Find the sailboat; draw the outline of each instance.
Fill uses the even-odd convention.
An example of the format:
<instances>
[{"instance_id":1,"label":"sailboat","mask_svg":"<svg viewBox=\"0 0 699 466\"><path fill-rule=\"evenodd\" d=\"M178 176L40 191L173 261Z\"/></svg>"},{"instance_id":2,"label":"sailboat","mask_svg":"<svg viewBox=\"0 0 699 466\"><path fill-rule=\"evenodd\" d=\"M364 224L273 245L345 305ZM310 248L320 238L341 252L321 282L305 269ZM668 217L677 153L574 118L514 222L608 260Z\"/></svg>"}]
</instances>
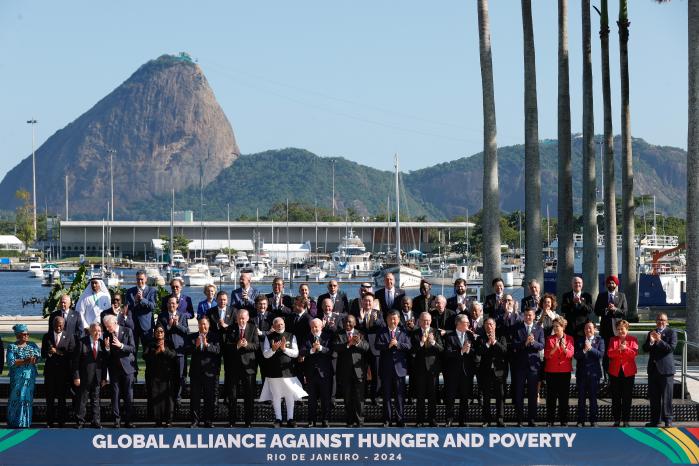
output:
<instances>
[{"instance_id":1,"label":"sailboat","mask_svg":"<svg viewBox=\"0 0 699 466\"><path fill-rule=\"evenodd\" d=\"M415 268L402 264L400 234L400 209L399 170L398 157L396 153L394 158L395 168L396 208L395 237L396 235L395 263L384 263L383 267L373 274L374 282L376 286L383 286L385 274L392 273L394 276L396 285L401 289L410 288L418 288L423 277L421 271Z\"/></svg>"}]
</instances>

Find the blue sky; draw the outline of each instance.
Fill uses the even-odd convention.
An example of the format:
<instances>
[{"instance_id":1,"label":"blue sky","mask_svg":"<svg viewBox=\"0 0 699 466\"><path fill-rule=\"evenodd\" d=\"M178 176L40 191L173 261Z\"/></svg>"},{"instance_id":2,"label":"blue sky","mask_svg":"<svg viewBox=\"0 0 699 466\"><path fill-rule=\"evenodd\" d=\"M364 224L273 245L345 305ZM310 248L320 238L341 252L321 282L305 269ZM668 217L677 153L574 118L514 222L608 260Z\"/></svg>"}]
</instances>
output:
<instances>
[{"instance_id":1,"label":"blue sky","mask_svg":"<svg viewBox=\"0 0 699 466\"><path fill-rule=\"evenodd\" d=\"M198 60L231 124L243 154L285 147L302 147L322 156L339 156L381 169L391 169L394 152L399 153L403 170L413 170L482 151L482 120L476 1L450 0L431 2L413 0L393 1L262 0L252 1L95 0L53 1L0 1L0 177L31 152L31 129L26 120L36 117L38 144L71 122L124 81L142 64L165 53L186 51ZM630 53L632 134L653 143L687 148L687 0L658 5L650 0L633 0L630 7L631 30ZM523 143L523 83L521 9L518 0L495 0L490 2L498 146ZM533 0L537 60L540 138L556 138L557 68L557 12L554 0ZM581 132L581 72L580 3L572 0L569 9L569 25L572 131ZM615 20L619 3L610 0L612 84L615 134L619 134L618 36ZM600 66L597 14L593 12L593 56L596 133L602 130Z\"/></svg>"}]
</instances>

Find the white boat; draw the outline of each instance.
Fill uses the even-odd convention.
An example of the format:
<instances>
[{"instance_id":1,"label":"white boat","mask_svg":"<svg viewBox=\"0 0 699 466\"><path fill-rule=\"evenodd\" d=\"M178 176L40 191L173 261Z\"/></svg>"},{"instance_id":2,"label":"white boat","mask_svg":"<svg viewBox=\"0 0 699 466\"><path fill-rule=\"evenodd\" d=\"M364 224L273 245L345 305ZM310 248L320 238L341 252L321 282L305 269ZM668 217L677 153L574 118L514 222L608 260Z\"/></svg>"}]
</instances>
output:
<instances>
[{"instance_id":1,"label":"white boat","mask_svg":"<svg viewBox=\"0 0 699 466\"><path fill-rule=\"evenodd\" d=\"M238 251L234 260L234 264L236 268L236 269L240 269L249 268L251 264L249 259L246 253L242 251Z\"/></svg>"},{"instance_id":2,"label":"white boat","mask_svg":"<svg viewBox=\"0 0 699 466\"><path fill-rule=\"evenodd\" d=\"M307 272L308 278L316 281L324 279L327 275L326 271L317 266L313 266L309 268L308 267Z\"/></svg>"},{"instance_id":3,"label":"white boat","mask_svg":"<svg viewBox=\"0 0 699 466\"><path fill-rule=\"evenodd\" d=\"M57 281L61 280L61 272L59 268L56 264L45 264L42 268L42 279L43 277L42 286L53 286Z\"/></svg>"},{"instance_id":4,"label":"white boat","mask_svg":"<svg viewBox=\"0 0 699 466\"><path fill-rule=\"evenodd\" d=\"M102 279L107 287L118 287L122 284L123 280L115 271L111 270L105 270L102 274Z\"/></svg>"},{"instance_id":5,"label":"white boat","mask_svg":"<svg viewBox=\"0 0 699 466\"><path fill-rule=\"evenodd\" d=\"M175 250L173 253L172 258L172 263L177 267L182 268L180 267L185 267L187 263L187 261L179 250Z\"/></svg>"},{"instance_id":6,"label":"white boat","mask_svg":"<svg viewBox=\"0 0 699 466\"><path fill-rule=\"evenodd\" d=\"M187 286L203 286L209 284L213 284L214 280L209 270L209 268L206 264L200 263L189 266L183 276L186 287Z\"/></svg>"},{"instance_id":7,"label":"white boat","mask_svg":"<svg viewBox=\"0 0 699 466\"><path fill-rule=\"evenodd\" d=\"M44 276L44 272L42 266L42 264L38 262L30 262L29 264L28 275L31 278L43 278Z\"/></svg>"},{"instance_id":8,"label":"white boat","mask_svg":"<svg viewBox=\"0 0 699 466\"><path fill-rule=\"evenodd\" d=\"M223 253L219 253L215 256L214 260L214 264L220 266L225 266L230 264L230 261L228 255Z\"/></svg>"},{"instance_id":9,"label":"white boat","mask_svg":"<svg viewBox=\"0 0 699 466\"><path fill-rule=\"evenodd\" d=\"M146 281L149 286L164 286L166 281L160 272L159 268L154 267L150 267L145 269L146 277Z\"/></svg>"},{"instance_id":10,"label":"white boat","mask_svg":"<svg viewBox=\"0 0 699 466\"><path fill-rule=\"evenodd\" d=\"M348 233L343 237L336 251L332 253L331 258L336 270L344 275L365 276L369 276L375 271L375 264L361 239L350 229Z\"/></svg>"}]
</instances>

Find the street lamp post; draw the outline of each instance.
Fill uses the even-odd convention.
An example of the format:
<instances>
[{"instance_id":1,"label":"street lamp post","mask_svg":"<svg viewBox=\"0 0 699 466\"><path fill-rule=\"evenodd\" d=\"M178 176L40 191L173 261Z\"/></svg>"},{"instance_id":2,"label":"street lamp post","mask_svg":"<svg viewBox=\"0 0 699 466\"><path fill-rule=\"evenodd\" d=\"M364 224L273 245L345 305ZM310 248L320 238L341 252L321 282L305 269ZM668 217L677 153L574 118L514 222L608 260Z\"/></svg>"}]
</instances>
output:
<instances>
[{"instance_id":1,"label":"street lamp post","mask_svg":"<svg viewBox=\"0 0 699 466\"><path fill-rule=\"evenodd\" d=\"M37 227L36 204L36 181L35 158L35 128L38 121L34 118L27 120L27 124L30 124L32 127L32 170L33 202L32 206L33 210L33 228L34 232L33 239L36 240L37 238Z\"/></svg>"}]
</instances>

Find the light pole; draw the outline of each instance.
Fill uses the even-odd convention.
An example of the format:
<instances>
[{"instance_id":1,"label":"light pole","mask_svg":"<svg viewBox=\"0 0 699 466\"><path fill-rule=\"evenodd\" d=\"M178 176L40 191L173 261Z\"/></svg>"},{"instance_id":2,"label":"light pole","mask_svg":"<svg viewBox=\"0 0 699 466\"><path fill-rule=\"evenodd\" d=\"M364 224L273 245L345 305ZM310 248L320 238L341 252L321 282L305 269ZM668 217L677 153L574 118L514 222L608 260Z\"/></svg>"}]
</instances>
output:
<instances>
[{"instance_id":1,"label":"light pole","mask_svg":"<svg viewBox=\"0 0 699 466\"><path fill-rule=\"evenodd\" d=\"M27 120L27 124L30 124L32 127L32 160L33 200L32 209L33 207L33 231L34 229L33 239L36 240L37 236L37 228L36 205L36 181L35 158L35 128L38 121L34 118Z\"/></svg>"}]
</instances>

